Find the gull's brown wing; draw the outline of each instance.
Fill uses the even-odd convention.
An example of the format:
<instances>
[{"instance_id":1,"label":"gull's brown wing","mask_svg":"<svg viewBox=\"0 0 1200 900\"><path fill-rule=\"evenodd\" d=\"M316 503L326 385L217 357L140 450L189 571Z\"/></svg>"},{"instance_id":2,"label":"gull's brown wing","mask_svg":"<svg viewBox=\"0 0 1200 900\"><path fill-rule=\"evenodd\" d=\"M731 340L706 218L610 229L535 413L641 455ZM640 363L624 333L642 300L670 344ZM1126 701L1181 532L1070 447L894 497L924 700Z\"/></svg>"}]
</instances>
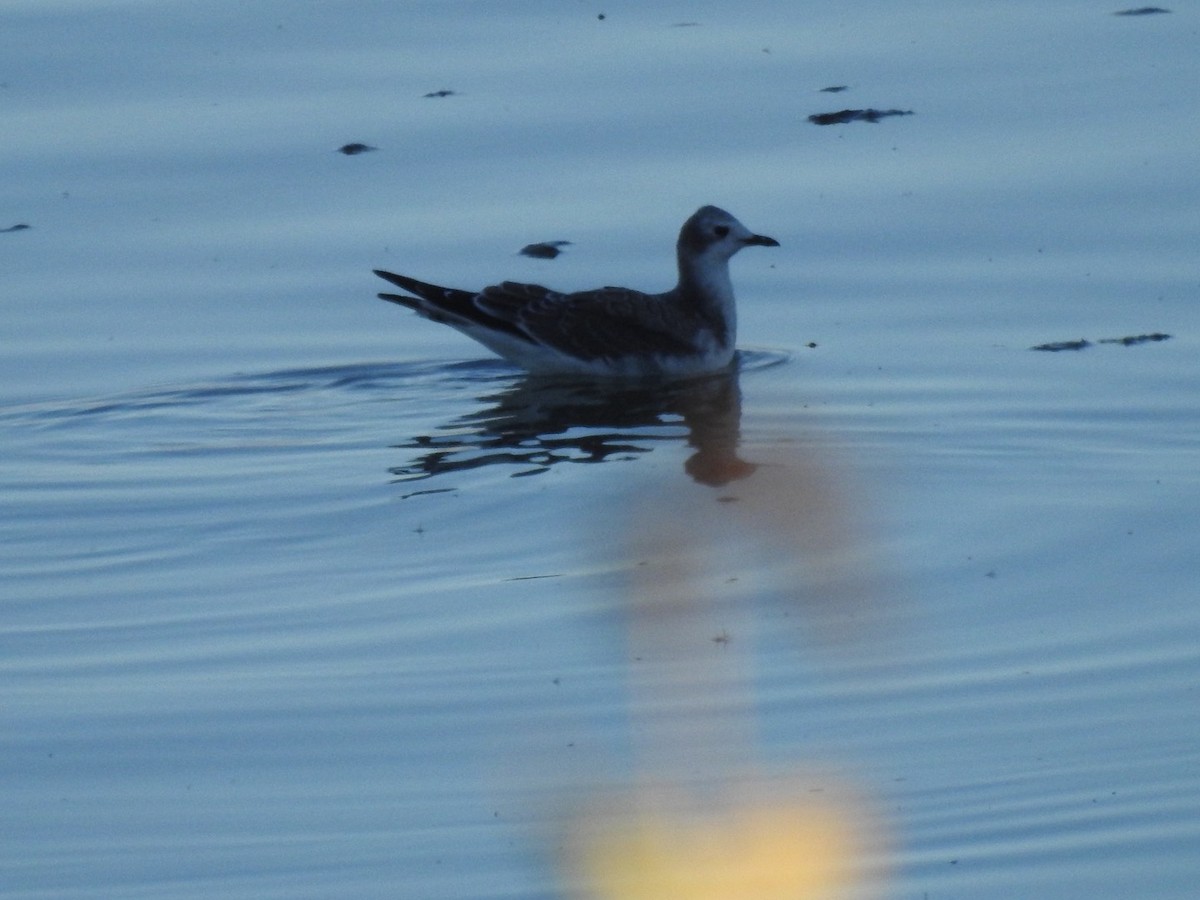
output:
<instances>
[{"instance_id":1,"label":"gull's brown wing","mask_svg":"<svg viewBox=\"0 0 1200 900\"><path fill-rule=\"evenodd\" d=\"M696 351L688 335L695 332L698 323L688 319L675 307L663 302L663 295L649 295L625 288L611 287L569 294L553 291L539 285L505 282L484 289L475 299L476 306L488 316L511 323L537 342L584 360L651 354L680 355Z\"/></svg>"}]
</instances>

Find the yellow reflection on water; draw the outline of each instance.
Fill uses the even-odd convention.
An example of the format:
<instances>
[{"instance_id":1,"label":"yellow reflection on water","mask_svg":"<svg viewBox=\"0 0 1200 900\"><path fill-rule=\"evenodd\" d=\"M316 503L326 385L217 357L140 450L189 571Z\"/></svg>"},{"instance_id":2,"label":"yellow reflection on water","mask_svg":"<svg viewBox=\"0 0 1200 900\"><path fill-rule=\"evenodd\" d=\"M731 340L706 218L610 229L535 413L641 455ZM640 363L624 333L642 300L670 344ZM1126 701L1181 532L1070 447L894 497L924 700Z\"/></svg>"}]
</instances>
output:
<instances>
[{"instance_id":1,"label":"yellow reflection on water","mask_svg":"<svg viewBox=\"0 0 1200 900\"><path fill-rule=\"evenodd\" d=\"M622 530L629 588L619 608L628 646L629 713L638 756L632 785L615 791L593 790L600 798L576 812L562 856L570 892L588 900L796 900L866 896L874 891L885 851L884 831L864 791L825 771L828 761L805 759L801 747L787 768L763 769L759 744L760 710L754 682L763 619L779 624L781 610L807 646L834 653L852 646L877 597L873 548L861 535L843 472L827 463L814 443L776 444L747 453L740 440L740 405L716 401L733 392L705 391L683 409L695 455L688 462L688 479L674 477L641 487L628 502Z\"/></svg>"},{"instance_id":2,"label":"yellow reflection on water","mask_svg":"<svg viewBox=\"0 0 1200 900\"><path fill-rule=\"evenodd\" d=\"M578 825L567 848L567 865L582 896L598 900L795 900L843 897L867 883L863 862L874 854L878 843L866 808L852 795L836 797L804 795L798 782L738 779L718 787L719 797L698 804L660 787L648 786L632 797L625 809L592 810Z\"/></svg>"}]
</instances>

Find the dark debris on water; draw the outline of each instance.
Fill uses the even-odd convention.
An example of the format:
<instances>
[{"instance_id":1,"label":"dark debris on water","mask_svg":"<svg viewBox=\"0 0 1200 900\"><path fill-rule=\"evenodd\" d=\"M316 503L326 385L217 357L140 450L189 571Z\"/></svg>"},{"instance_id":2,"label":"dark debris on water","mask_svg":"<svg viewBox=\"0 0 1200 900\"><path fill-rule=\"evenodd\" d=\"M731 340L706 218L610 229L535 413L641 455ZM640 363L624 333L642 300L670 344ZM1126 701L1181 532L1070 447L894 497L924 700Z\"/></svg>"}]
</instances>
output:
<instances>
[{"instance_id":1,"label":"dark debris on water","mask_svg":"<svg viewBox=\"0 0 1200 900\"><path fill-rule=\"evenodd\" d=\"M369 152L377 150L377 148L363 143L347 143L339 148L337 152L349 156Z\"/></svg>"},{"instance_id":2,"label":"dark debris on water","mask_svg":"<svg viewBox=\"0 0 1200 900\"><path fill-rule=\"evenodd\" d=\"M1094 344L1114 344L1124 346L1132 346L1146 343L1166 341L1172 336L1164 333L1156 332L1117 338L1098 339ZM1094 345L1092 341L1082 339L1054 342L1037 345L1030 349L1040 351L1057 352L1071 350L1081 350Z\"/></svg>"},{"instance_id":3,"label":"dark debris on water","mask_svg":"<svg viewBox=\"0 0 1200 900\"><path fill-rule=\"evenodd\" d=\"M810 115L808 121L820 126L862 121L874 124L886 117L897 116L909 116L915 114L910 110L892 109L888 110L866 109L845 109L840 111Z\"/></svg>"},{"instance_id":4,"label":"dark debris on water","mask_svg":"<svg viewBox=\"0 0 1200 900\"><path fill-rule=\"evenodd\" d=\"M1113 14L1117 16L1142 16L1158 14L1168 14L1172 11L1165 8L1150 6L1135 8L1117 11Z\"/></svg>"},{"instance_id":5,"label":"dark debris on water","mask_svg":"<svg viewBox=\"0 0 1200 900\"><path fill-rule=\"evenodd\" d=\"M554 259L562 252L561 248L572 245L570 241L559 240L555 241L551 241L528 244L519 251L520 254L534 258L543 259Z\"/></svg>"},{"instance_id":6,"label":"dark debris on water","mask_svg":"<svg viewBox=\"0 0 1200 900\"><path fill-rule=\"evenodd\" d=\"M19 223L9 227L0 229L0 233L12 233L28 230L33 226L23 223Z\"/></svg>"},{"instance_id":7,"label":"dark debris on water","mask_svg":"<svg viewBox=\"0 0 1200 900\"><path fill-rule=\"evenodd\" d=\"M424 98L441 98L455 96L457 92L446 89L439 90L430 92L423 95Z\"/></svg>"}]
</instances>

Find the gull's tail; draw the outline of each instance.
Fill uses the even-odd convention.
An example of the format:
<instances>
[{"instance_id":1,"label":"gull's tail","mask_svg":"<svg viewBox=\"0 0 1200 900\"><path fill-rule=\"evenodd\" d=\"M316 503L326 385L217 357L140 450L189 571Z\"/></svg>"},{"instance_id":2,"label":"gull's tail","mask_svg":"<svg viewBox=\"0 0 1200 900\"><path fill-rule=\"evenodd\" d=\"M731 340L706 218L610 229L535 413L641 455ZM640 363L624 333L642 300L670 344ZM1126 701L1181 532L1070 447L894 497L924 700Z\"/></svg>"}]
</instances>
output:
<instances>
[{"instance_id":1,"label":"gull's tail","mask_svg":"<svg viewBox=\"0 0 1200 900\"><path fill-rule=\"evenodd\" d=\"M446 322L453 318L470 321L478 315L472 302L475 295L471 292L434 285L405 276L382 270L373 270L376 275L408 292L413 296L390 293L378 293L379 298L411 309L426 317L437 321Z\"/></svg>"}]
</instances>

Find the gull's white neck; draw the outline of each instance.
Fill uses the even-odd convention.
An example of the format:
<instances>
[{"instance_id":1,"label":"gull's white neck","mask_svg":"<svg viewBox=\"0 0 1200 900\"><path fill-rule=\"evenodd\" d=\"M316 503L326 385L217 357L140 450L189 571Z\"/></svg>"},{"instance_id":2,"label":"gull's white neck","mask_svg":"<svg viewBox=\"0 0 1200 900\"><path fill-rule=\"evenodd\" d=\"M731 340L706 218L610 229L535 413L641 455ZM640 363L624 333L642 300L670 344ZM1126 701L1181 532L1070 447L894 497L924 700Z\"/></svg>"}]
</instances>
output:
<instances>
[{"instance_id":1,"label":"gull's white neck","mask_svg":"<svg viewBox=\"0 0 1200 900\"><path fill-rule=\"evenodd\" d=\"M731 347L736 339L736 307L727 258L704 255L685 258L681 253L679 261L680 280L678 290L682 296L694 298L699 301L695 312L705 319L711 322L721 344Z\"/></svg>"}]
</instances>

